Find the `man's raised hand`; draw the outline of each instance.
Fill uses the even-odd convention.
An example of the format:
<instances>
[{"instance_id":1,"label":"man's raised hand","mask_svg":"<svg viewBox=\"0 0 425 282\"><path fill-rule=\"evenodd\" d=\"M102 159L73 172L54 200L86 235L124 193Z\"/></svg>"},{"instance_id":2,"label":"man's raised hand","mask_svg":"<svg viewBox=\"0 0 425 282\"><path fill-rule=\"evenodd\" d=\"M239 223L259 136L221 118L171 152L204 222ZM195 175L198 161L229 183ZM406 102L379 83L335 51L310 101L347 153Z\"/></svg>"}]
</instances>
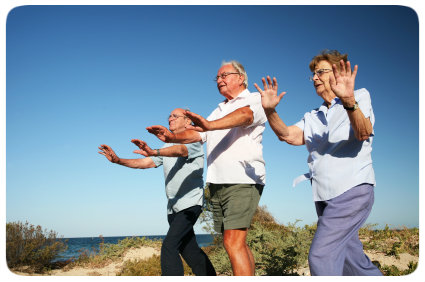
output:
<instances>
[{"instance_id":1,"label":"man's raised hand","mask_svg":"<svg viewBox=\"0 0 425 282\"><path fill-rule=\"evenodd\" d=\"M147 144L147 143L141 140L137 139L132 139L131 142L135 144L138 148L139 146L139 150L132 151L134 152L132 153L140 154L146 157L156 155L155 151L150 148Z\"/></svg>"},{"instance_id":2,"label":"man's raised hand","mask_svg":"<svg viewBox=\"0 0 425 282\"><path fill-rule=\"evenodd\" d=\"M175 135L168 130L168 129L163 126L159 125L154 125L156 126L151 126L146 128L148 132L156 136L157 138L166 143L171 143L175 139Z\"/></svg>"},{"instance_id":3,"label":"man's raised hand","mask_svg":"<svg viewBox=\"0 0 425 282\"><path fill-rule=\"evenodd\" d=\"M107 145L103 144L98 147L99 150L101 150L97 153L104 155L109 161L113 163L117 163L119 161L119 157L116 154L112 149L112 148Z\"/></svg>"},{"instance_id":4,"label":"man's raised hand","mask_svg":"<svg viewBox=\"0 0 425 282\"><path fill-rule=\"evenodd\" d=\"M195 125L186 125L185 128L190 130L194 130L200 132L205 132L211 130L212 130L210 122L201 116L197 114L193 113L189 111L186 111L185 114L194 124Z\"/></svg>"}]
</instances>

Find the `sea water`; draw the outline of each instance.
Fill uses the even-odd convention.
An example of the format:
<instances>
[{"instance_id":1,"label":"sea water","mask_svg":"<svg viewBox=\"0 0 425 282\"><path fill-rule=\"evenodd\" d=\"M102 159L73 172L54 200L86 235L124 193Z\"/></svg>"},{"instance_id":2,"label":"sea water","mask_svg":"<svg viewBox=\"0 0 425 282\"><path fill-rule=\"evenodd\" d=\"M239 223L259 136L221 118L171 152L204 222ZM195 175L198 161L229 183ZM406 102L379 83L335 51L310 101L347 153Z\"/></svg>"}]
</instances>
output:
<instances>
[{"instance_id":1,"label":"sea water","mask_svg":"<svg viewBox=\"0 0 425 282\"><path fill-rule=\"evenodd\" d=\"M86 252L96 254L99 252L99 246L103 239L103 244L117 244L119 240L122 240L126 238L137 237L141 238L144 237L147 239L152 240L164 239L166 235L155 235L151 236L126 236L104 237L103 238L97 237L90 237L68 238L63 239L68 247L67 250L59 254L53 261L60 261L73 260L78 259L81 253ZM212 244L213 240L213 236L209 234L199 234L195 236L200 247L204 247Z\"/></svg>"}]
</instances>

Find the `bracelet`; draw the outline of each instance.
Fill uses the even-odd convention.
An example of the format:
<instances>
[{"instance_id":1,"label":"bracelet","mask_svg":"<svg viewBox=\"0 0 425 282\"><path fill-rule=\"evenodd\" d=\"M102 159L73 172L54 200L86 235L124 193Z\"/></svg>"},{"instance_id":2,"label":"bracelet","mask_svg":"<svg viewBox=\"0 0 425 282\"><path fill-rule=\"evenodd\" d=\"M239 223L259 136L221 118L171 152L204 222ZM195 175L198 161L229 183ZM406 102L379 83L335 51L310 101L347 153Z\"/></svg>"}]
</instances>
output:
<instances>
[{"instance_id":1,"label":"bracelet","mask_svg":"<svg viewBox=\"0 0 425 282\"><path fill-rule=\"evenodd\" d=\"M157 155L158 156L160 156L160 149L156 149Z\"/></svg>"}]
</instances>

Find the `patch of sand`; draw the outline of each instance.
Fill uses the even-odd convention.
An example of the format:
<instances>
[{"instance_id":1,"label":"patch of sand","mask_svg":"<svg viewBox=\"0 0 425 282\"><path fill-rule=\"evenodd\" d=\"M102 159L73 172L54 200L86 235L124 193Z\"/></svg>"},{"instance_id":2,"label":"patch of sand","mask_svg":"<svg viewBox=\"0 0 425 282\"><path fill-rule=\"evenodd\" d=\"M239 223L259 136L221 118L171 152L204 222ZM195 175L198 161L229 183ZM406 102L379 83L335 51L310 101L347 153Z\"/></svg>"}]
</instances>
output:
<instances>
[{"instance_id":1,"label":"patch of sand","mask_svg":"<svg viewBox=\"0 0 425 282\"><path fill-rule=\"evenodd\" d=\"M49 275L56 276L115 276L121 269L125 261L132 260L142 260L147 259L154 255L159 255L160 251L154 248L150 247L141 247L139 248L133 248L126 252L122 260L117 262L113 262L103 267L97 268L91 267L89 268L77 267L67 270L60 269L51 271Z\"/></svg>"},{"instance_id":2,"label":"patch of sand","mask_svg":"<svg viewBox=\"0 0 425 282\"><path fill-rule=\"evenodd\" d=\"M373 261L378 261L381 265L382 266L386 265L389 266L393 265L397 267L397 268L401 270L405 270L408 269L409 262L414 261L412 262L417 263L419 259L417 256L414 256L407 253L403 253L399 255L399 259L398 259L394 256L388 256L384 254L370 251L365 251L365 252L372 262Z\"/></svg>"}]
</instances>

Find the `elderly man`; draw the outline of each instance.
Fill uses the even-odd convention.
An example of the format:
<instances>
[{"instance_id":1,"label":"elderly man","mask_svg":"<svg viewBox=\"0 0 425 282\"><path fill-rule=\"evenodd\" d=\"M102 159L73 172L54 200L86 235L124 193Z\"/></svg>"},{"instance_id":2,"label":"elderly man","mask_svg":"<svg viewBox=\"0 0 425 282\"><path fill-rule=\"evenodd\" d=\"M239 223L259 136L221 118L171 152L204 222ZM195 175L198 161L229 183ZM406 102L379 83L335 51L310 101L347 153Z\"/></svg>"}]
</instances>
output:
<instances>
[{"instance_id":1,"label":"elderly man","mask_svg":"<svg viewBox=\"0 0 425 282\"><path fill-rule=\"evenodd\" d=\"M120 159L108 145L101 145L99 153L103 155L111 162L132 168L140 169L153 168L163 164L165 180L165 189L168 200L167 213L170 226L161 248L161 265L162 275L184 275L183 265L179 253L183 257L195 275L216 275L214 268L207 256L198 246L193 228L202 210L203 200L203 177L204 155L200 142L186 145L165 144L161 149L152 150L145 142L137 139L131 140L140 149L133 152L146 156L146 158L136 159ZM177 108L171 112L168 121L171 132L177 134L185 130L185 126L192 122L185 115L185 110Z\"/></svg>"},{"instance_id":2,"label":"elderly man","mask_svg":"<svg viewBox=\"0 0 425 282\"><path fill-rule=\"evenodd\" d=\"M309 66L312 73L311 79L316 92L323 100L323 104L318 108L306 113L298 123L288 127L274 110L286 92L277 95L277 82L275 78L262 79L264 91L255 84L262 96L262 103L272 129L280 140L292 145L305 145L309 153L308 164L311 172L299 179L311 179L313 196L318 217L317 230L311 245L308 259L311 275L320 275L378 276L383 275L365 254L358 233L359 229L366 220L373 206L375 179L371 156L373 136L374 115L369 92L365 88L354 90L355 80L358 69L357 65L351 71L351 64L347 59L348 55L335 50L323 52L313 58Z\"/></svg>"},{"instance_id":3,"label":"elderly man","mask_svg":"<svg viewBox=\"0 0 425 282\"><path fill-rule=\"evenodd\" d=\"M231 263L234 275L254 275L255 269L254 257L246 243L247 232L261 196L265 182L265 165L262 154L262 136L267 119L261 104L261 97L259 93L250 93L247 88L247 75L242 65L235 61L223 63L216 76L217 87L221 95L226 98L211 114L207 119L191 112L185 112L195 125L185 127L189 130L177 134L169 132L165 127L159 126L147 127L148 131L154 134L162 141L178 143L207 142L207 182L210 192L210 200L213 208L214 228L217 232L223 233L223 242Z\"/></svg>"}]
</instances>

